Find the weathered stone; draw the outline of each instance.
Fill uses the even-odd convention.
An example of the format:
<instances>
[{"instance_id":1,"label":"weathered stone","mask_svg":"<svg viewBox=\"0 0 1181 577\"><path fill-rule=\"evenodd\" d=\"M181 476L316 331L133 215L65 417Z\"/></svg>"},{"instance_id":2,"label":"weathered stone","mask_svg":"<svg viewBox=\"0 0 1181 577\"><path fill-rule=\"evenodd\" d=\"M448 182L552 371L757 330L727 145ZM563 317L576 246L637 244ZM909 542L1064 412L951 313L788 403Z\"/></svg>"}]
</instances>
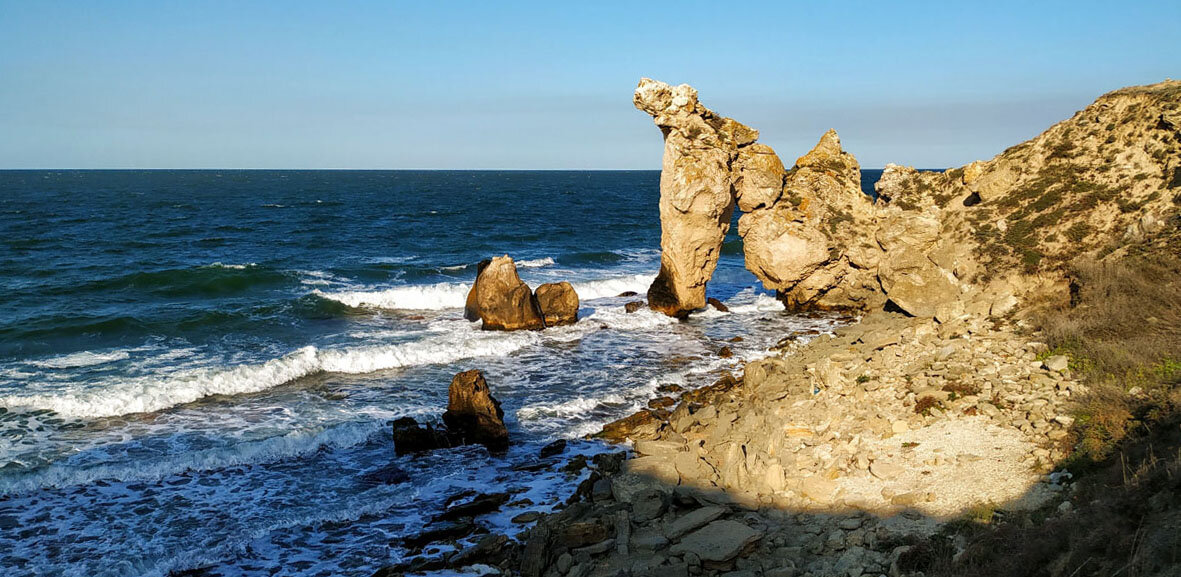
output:
<instances>
[{"instance_id":1,"label":"weathered stone","mask_svg":"<svg viewBox=\"0 0 1181 577\"><path fill-rule=\"evenodd\" d=\"M1060 372L1067 369L1069 365L1069 358L1064 355L1054 355L1047 358L1043 361L1043 366L1050 371Z\"/></svg>"},{"instance_id":2,"label":"weathered stone","mask_svg":"<svg viewBox=\"0 0 1181 577\"><path fill-rule=\"evenodd\" d=\"M464 316L470 320L478 319L482 320L482 328L489 330L541 329L545 327L544 317L532 290L519 278L515 264L511 258L506 255L480 263L477 278L467 298Z\"/></svg>"},{"instance_id":3,"label":"weathered stone","mask_svg":"<svg viewBox=\"0 0 1181 577\"><path fill-rule=\"evenodd\" d=\"M659 206L662 226L660 272L647 293L649 306L671 316L682 317L706 304L705 287L716 266L734 207L734 177L730 167L737 157L740 144L749 144L758 136L756 132L729 119L720 118L698 103L696 91L687 85L674 86L644 78L635 91L633 100L637 108L651 115L664 134L665 142L660 185L661 195Z\"/></svg>"},{"instance_id":4,"label":"weathered stone","mask_svg":"<svg viewBox=\"0 0 1181 577\"><path fill-rule=\"evenodd\" d=\"M669 540L675 540L686 534L720 518L728 512L728 508L719 506L707 506L692 511L675 519L665 527L664 534Z\"/></svg>"},{"instance_id":5,"label":"weathered stone","mask_svg":"<svg viewBox=\"0 0 1181 577\"><path fill-rule=\"evenodd\" d=\"M745 552L750 547L762 539L763 533L739 522L730 520L720 520L711 523L687 535L669 550L674 554L683 554L691 551L704 561L721 562L732 560Z\"/></svg>"},{"instance_id":6,"label":"weathered stone","mask_svg":"<svg viewBox=\"0 0 1181 577\"><path fill-rule=\"evenodd\" d=\"M564 281L559 283L548 283L538 286L535 292L537 302L544 317L546 326L557 326L573 324L578 320L579 298L572 285Z\"/></svg>"},{"instance_id":7,"label":"weathered stone","mask_svg":"<svg viewBox=\"0 0 1181 577\"><path fill-rule=\"evenodd\" d=\"M448 435L460 443L474 443L483 444L491 450L505 450L508 445L508 433L503 421L503 411L498 401L493 397L482 373L476 369L457 374L450 385L448 409L442 416L444 422L447 426Z\"/></svg>"}]
</instances>

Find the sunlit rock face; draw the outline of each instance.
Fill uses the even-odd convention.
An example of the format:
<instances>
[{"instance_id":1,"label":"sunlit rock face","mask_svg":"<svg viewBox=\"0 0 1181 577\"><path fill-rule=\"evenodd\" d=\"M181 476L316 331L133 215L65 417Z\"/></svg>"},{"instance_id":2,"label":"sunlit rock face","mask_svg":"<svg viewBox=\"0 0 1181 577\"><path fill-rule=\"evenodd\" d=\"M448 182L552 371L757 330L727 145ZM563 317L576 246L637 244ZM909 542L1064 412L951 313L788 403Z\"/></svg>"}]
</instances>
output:
<instances>
[{"instance_id":1,"label":"sunlit rock face","mask_svg":"<svg viewBox=\"0 0 1181 577\"><path fill-rule=\"evenodd\" d=\"M660 185L661 194L659 206L662 228L660 273L648 291L649 306L667 314L680 317L706 305L705 288L716 267L735 204L737 174L734 167L740 148L755 144L757 132L735 121L717 115L700 104L695 90L687 85L674 86L644 78L635 91L633 100L636 107L652 116L665 138Z\"/></svg>"}]
</instances>

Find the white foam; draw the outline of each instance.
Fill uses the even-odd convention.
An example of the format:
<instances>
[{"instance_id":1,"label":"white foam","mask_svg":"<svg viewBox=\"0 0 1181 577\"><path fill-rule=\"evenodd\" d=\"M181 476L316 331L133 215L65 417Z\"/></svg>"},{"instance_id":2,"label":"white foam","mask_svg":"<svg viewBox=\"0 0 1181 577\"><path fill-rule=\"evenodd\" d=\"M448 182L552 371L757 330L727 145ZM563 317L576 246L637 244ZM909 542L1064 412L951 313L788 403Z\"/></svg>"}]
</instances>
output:
<instances>
[{"instance_id":1,"label":"white foam","mask_svg":"<svg viewBox=\"0 0 1181 577\"><path fill-rule=\"evenodd\" d=\"M471 285L460 283L440 283L429 285L406 285L377 291L347 291L335 292L313 291L319 296L340 302L352 307L370 307L413 310L438 310L463 307Z\"/></svg>"},{"instance_id":2,"label":"white foam","mask_svg":"<svg viewBox=\"0 0 1181 577\"><path fill-rule=\"evenodd\" d=\"M48 487L65 487L91 483L98 480L137 481L152 481L189 471L203 471L223 469L227 467L275 462L311 453L323 448L345 448L363 443L383 428L383 421L348 424L326 429L320 428L296 431L259 440L242 442L224 447L172 454L163 459L113 463L83 468L56 463L27 475L8 478L0 477L0 494L16 494Z\"/></svg>"},{"instance_id":3,"label":"white foam","mask_svg":"<svg viewBox=\"0 0 1181 577\"><path fill-rule=\"evenodd\" d=\"M595 300L601 298L615 297L625 292L644 293L655 279L655 275L636 274L627 276L596 280L571 282L581 301Z\"/></svg>"},{"instance_id":4,"label":"white foam","mask_svg":"<svg viewBox=\"0 0 1181 577\"><path fill-rule=\"evenodd\" d=\"M234 264L227 264L219 262L215 262L208 265L207 264L207 268L218 268L240 270L256 266L256 263Z\"/></svg>"},{"instance_id":5,"label":"white foam","mask_svg":"<svg viewBox=\"0 0 1181 577\"><path fill-rule=\"evenodd\" d=\"M42 368L57 369L77 368L98 365L127 359L130 355L126 350L113 350L115 351L98 352L86 351L53 357L40 360L29 361L29 364Z\"/></svg>"},{"instance_id":6,"label":"white foam","mask_svg":"<svg viewBox=\"0 0 1181 577\"><path fill-rule=\"evenodd\" d=\"M541 268L553 265L555 262L553 258L547 257L544 258L518 261L515 263L518 268Z\"/></svg>"},{"instance_id":7,"label":"white foam","mask_svg":"<svg viewBox=\"0 0 1181 577\"><path fill-rule=\"evenodd\" d=\"M783 303L774 297L763 293L760 293L754 296L754 301L742 304L726 304L732 313L746 314L758 312L781 312L785 310Z\"/></svg>"},{"instance_id":8,"label":"white foam","mask_svg":"<svg viewBox=\"0 0 1181 577\"><path fill-rule=\"evenodd\" d=\"M453 321L457 328L421 340L398 344L323 350L310 346L260 364L195 370L169 377L153 376L110 381L61 393L23 394L0 397L0 407L32 407L52 410L61 415L77 417L103 417L137 413L155 412L213 395L232 395L259 392L319 372L362 373L429 364L442 364L473 357L505 355L541 340L537 332L485 332L474 329L465 321Z\"/></svg>"},{"instance_id":9,"label":"white foam","mask_svg":"<svg viewBox=\"0 0 1181 577\"><path fill-rule=\"evenodd\" d=\"M380 290L328 291L317 290L313 291L316 295L343 303L352 307L370 307L411 310L441 310L463 307L471 285L467 283L438 283L429 285L404 285ZM571 283L581 300L585 301L617 296L626 291L644 292L655 277L651 275L631 275L611 278L576 282Z\"/></svg>"},{"instance_id":10,"label":"white foam","mask_svg":"<svg viewBox=\"0 0 1181 577\"><path fill-rule=\"evenodd\" d=\"M654 396L660 385L668 383L684 384L684 375L674 374L656 379L652 379L641 385L627 390L601 393L596 395L582 396L559 402L529 404L517 410L516 418L523 423L543 421L558 421L564 426L563 437L574 438L597 432L605 422L614 417L634 412L642 408L650 398ZM569 423L580 420L584 420L570 427Z\"/></svg>"}]
</instances>

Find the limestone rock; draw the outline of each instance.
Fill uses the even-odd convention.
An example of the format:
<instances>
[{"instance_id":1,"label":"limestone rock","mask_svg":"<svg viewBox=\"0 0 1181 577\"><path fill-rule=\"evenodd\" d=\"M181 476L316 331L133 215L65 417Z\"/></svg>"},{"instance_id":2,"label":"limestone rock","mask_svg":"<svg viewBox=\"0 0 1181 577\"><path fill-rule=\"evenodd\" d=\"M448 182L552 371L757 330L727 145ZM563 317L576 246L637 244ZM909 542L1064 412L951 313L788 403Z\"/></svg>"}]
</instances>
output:
<instances>
[{"instance_id":1,"label":"limestone rock","mask_svg":"<svg viewBox=\"0 0 1181 577\"><path fill-rule=\"evenodd\" d=\"M668 315L681 317L705 305L705 287L717 264L723 239L729 227L734 205L735 176L731 170L740 146L752 144L757 136L756 132L732 120L718 116L698 102L696 90L687 85L672 87L664 83L644 78L635 91L633 100L636 107L652 116L664 134L665 142L660 183L661 193L659 207L662 228L660 272L647 293L649 306ZM763 180L763 169L752 166L751 186L756 189Z\"/></svg>"},{"instance_id":2,"label":"limestone rock","mask_svg":"<svg viewBox=\"0 0 1181 577\"><path fill-rule=\"evenodd\" d=\"M688 535L670 549L673 554L695 553L702 561L725 562L737 557L762 538L762 533L739 522L730 520L715 521Z\"/></svg>"},{"instance_id":3,"label":"limestone rock","mask_svg":"<svg viewBox=\"0 0 1181 577\"><path fill-rule=\"evenodd\" d=\"M564 281L559 283L548 283L538 286L535 292L536 299L544 318L546 326L559 326L577 323L580 300L572 285Z\"/></svg>"},{"instance_id":4,"label":"limestone rock","mask_svg":"<svg viewBox=\"0 0 1181 577\"><path fill-rule=\"evenodd\" d=\"M489 330L541 329L545 327L544 317L532 290L519 278L515 264L509 256L505 255L480 263L477 278L467 298L464 315L471 321L478 317L482 322L482 328Z\"/></svg>"},{"instance_id":5,"label":"limestone rock","mask_svg":"<svg viewBox=\"0 0 1181 577\"><path fill-rule=\"evenodd\" d=\"M491 450L504 450L508 445L508 433L503 420L503 411L498 401L492 396L482 372L474 369L456 374L449 388L449 398L448 409L442 416L444 422L447 426L448 435L456 439L461 443L474 443L483 444Z\"/></svg>"}]
</instances>

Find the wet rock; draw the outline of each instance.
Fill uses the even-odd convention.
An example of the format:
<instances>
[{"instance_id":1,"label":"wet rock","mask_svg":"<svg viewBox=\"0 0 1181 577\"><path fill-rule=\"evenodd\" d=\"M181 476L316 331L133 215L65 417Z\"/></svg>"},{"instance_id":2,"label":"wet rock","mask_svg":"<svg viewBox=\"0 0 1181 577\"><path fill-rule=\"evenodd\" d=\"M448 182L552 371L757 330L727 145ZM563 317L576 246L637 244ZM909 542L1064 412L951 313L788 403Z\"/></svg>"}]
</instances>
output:
<instances>
[{"instance_id":1,"label":"wet rock","mask_svg":"<svg viewBox=\"0 0 1181 577\"><path fill-rule=\"evenodd\" d=\"M459 539L475 533L480 528L469 520L461 520L433 523L423 531L415 535L402 538L402 545L410 549L419 549L426 545L437 542Z\"/></svg>"},{"instance_id":2,"label":"wet rock","mask_svg":"<svg viewBox=\"0 0 1181 577\"><path fill-rule=\"evenodd\" d=\"M558 439L558 440L551 442L541 449L539 456L544 459L561 454L567 449L567 441L564 439Z\"/></svg>"},{"instance_id":3,"label":"wet rock","mask_svg":"<svg viewBox=\"0 0 1181 577\"><path fill-rule=\"evenodd\" d=\"M723 303L719 300L711 297L712 298L707 298L707 304L717 310L721 312L729 312L729 308Z\"/></svg>"},{"instance_id":4,"label":"wet rock","mask_svg":"<svg viewBox=\"0 0 1181 577\"><path fill-rule=\"evenodd\" d=\"M573 324L578 320L579 298L571 283L563 281L559 283L548 283L540 285L535 292L536 299L544 317L546 326L557 326Z\"/></svg>"},{"instance_id":5,"label":"wet rock","mask_svg":"<svg viewBox=\"0 0 1181 577\"><path fill-rule=\"evenodd\" d=\"M625 309L626 313L634 313L640 310L645 305L644 301L633 301L625 304Z\"/></svg>"},{"instance_id":6,"label":"wet rock","mask_svg":"<svg viewBox=\"0 0 1181 577\"><path fill-rule=\"evenodd\" d=\"M503 421L503 411L498 401L493 397L481 371L471 370L457 374L450 385L448 409L442 416L444 422L447 426L448 435L460 443L479 443L494 451L501 451L508 447L508 433Z\"/></svg>"},{"instance_id":7,"label":"wet rock","mask_svg":"<svg viewBox=\"0 0 1181 577\"><path fill-rule=\"evenodd\" d=\"M395 484L406 482L410 480L410 475L395 464L390 464L364 474L361 479L364 484L372 486Z\"/></svg>"},{"instance_id":8,"label":"wet rock","mask_svg":"<svg viewBox=\"0 0 1181 577\"><path fill-rule=\"evenodd\" d=\"M532 290L519 278L515 264L509 256L505 255L480 263L478 276L467 298L465 309L465 317L472 321L477 318L482 321L482 328L489 330L506 330L541 329L545 327L544 317Z\"/></svg>"},{"instance_id":9,"label":"wet rock","mask_svg":"<svg viewBox=\"0 0 1181 577\"><path fill-rule=\"evenodd\" d=\"M451 521L459 519L473 517L499 510L502 505L508 501L510 497L509 493L495 493L491 494L480 494L469 500L457 504L451 503L443 512L434 518L437 521Z\"/></svg>"},{"instance_id":10,"label":"wet rock","mask_svg":"<svg viewBox=\"0 0 1181 577\"><path fill-rule=\"evenodd\" d=\"M435 429L429 422L424 426L419 424L416 420L410 417L404 417L393 421L393 438L396 455L404 455L418 453L452 446L445 432Z\"/></svg>"},{"instance_id":11,"label":"wet rock","mask_svg":"<svg viewBox=\"0 0 1181 577\"><path fill-rule=\"evenodd\" d=\"M728 346L723 346L717 353L720 358L729 358L733 357L732 349Z\"/></svg>"}]
</instances>

